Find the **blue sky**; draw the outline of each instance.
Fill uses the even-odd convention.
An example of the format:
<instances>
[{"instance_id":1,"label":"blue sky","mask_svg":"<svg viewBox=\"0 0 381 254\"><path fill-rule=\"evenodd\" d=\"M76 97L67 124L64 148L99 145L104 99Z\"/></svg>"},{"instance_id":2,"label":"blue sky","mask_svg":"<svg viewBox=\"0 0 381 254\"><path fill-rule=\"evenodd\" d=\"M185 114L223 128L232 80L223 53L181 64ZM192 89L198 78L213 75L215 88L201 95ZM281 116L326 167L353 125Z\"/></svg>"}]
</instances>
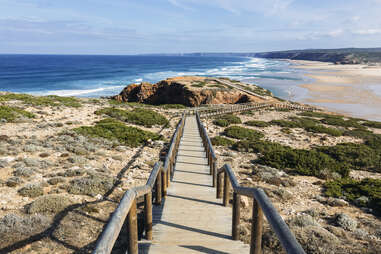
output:
<instances>
[{"instance_id":1,"label":"blue sky","mask_svg":"<svg viewBox=\"0 0 381 254\"><path fill-rule=\"evenodd\" d=\"M256 52L278 50L312 48L367 47L381 47L381 0L230 0L55 0L0 0L0 53L95 54L179 53L194 52Z\"/></svg>"}]
</instances>

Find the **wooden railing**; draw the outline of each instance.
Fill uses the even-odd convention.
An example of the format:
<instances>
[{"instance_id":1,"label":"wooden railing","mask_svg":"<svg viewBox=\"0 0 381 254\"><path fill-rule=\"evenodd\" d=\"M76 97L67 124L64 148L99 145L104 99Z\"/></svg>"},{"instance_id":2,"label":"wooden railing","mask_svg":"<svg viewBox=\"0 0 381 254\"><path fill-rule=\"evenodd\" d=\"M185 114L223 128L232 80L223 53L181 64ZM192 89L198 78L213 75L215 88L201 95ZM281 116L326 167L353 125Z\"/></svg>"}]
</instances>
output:
<instances>
[{"instance_id":1,"label":"wooden railing","mask_svg":"<svg viewBox=\"0 0 381 254\"><path fill-rule=\"evenodd\" d=\"M305 111L316 111L320 110L314 107L288 103L243 103L241 104L233 104L229 105L225 104L218 106L220 107L215 107L199 108L198 110L190 109L187 112L192 113L199 112L200 117L204 117L230 113L246 111L261 109L273 108L278 109L293 109Z\"/></svg>"},{"instance_id":2,"label":"wooden railing","mask_svg":"<svg viewBox=\"0 0 381 254\"><path fill-rule=\"evenodd\" d=\"M162 197L166 196L168 187L170 182L170 176L173 175L174 165L175 159L184 127L185 121L185 115L184 113L177 126L172 138L168 152L163 166L161 162L156 163L147 181L146 185L133 188L126 191L97 242L93 254L107 254L111 253L112 249L124 223L127 217L128 245L128 254L138 254L138 237L137 214L137 198L144 196L144 217L145 236L148 240L152 240L152 197L154 194L155 204L160 205L162 201Z\"/></svg>"},{"instance_id":3,"label":"wooden railing","mask_svg":"<svg viewBox=\"0 0 381 254\"><path fill-rule=\"evenodd\" d=\"M250 188L240 186L230 166L226 164L220 169L217 170L217 159L215 155L213 147L201 120L198 112L196 112L196 117L199 129L206 152L206 154L210 168L210 173L213 177L213 187L216 186L216 198L223 198L223 205L228 207L230 196L230 185L233 192L232 221L232 240L239 240L240 208L240 196L243 195L253 199L250 252L252 254L258 254L262 253L262 249L261 245L263 228L263 213L268 221L287 253L291 254L306 254L282 218L276 210L262 189L258 188Z\"/></svg>"}]
</instances>

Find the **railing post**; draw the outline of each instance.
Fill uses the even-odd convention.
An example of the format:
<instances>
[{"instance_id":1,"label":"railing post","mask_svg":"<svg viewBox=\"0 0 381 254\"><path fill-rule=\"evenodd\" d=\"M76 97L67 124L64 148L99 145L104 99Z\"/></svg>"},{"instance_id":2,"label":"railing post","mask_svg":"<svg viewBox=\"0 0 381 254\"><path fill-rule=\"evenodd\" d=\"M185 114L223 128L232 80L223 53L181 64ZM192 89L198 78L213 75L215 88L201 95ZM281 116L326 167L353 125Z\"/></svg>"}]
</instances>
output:
<instances>
[{"instance_id":1,"label":"railing post","mask_svg":"<svg viewBox=\"0 0 381 254\"><path fill-rule=\"evenodd\" d=\"M233 193L233 198L232 217L232 239L235 240L239 240L239 236L240 234L238 226L239 226L240 222L240 195L236 194L238 193Z\"/></svg>"},{"instance_id":2,"label":"railing post","mask_svg":"<svg viewBox=\"0 0 381 254\"><path fill-rule=\"evenodd\" d=\"M216 179L217 181L216 176L216 171L217 171L216 167L217 161L216 163L216 158L214 158L213 163L213 176L212 174L213 178L213 187L217 186L216 185Z\"/></svg>"},{"instance_id":3,"label":"railing post","mask_svg":"<svg viewBox=\"0 0 381 254\"><path fill-rule=\"evenodd\" d=\"M222 197L222 173L218 173L220 174L217 174L217 183L216 198L218 199Z\"/></svg>"},{"instance_id":4,"label":"railing post","mask_svg":"<svg viewBox=\"0 0 381 254\"><path fill-rule=\"evenodd\" d=\"M145 212L144 210L145 220L145 231L146 239L148 240L152 240L152 193L150 192L144 195L144 206Z\"/></svg>"},{"instance_id":5,"label":"railing post","mask_svg":"<svg viewBox=\"0 0 381 254\"><path fill-rule=\"evenodd\" d=\"M213 175L213 164L212 155L210 151L209 153L209 159L210 171L210 175Z\"/></svg>"},{"instance_id":6,"label":"railing post","mask_svg":"<svg viewBox=\"0 0 381 254\"><path fill-rule=\"evenodd\" d=\"M156 203L157 205L161 205L162 197L162 185L161 172L159 172L157 176L156 183L156 194L155 192L156 198L155 196Z\"/></svg>"},{"instance_id":7,"label":"railing post","mask_svg":"<svg viewBox=\"0 0 381 254\"><path fill-rule=\"evenodd\" d=\"M230 185L229 187L229 182L228 175L226 171L224 171L224 187L223 204L224 206L228 206L229 202L229 191L230 191L229 189Z\"/></svg>"},{"instance_id":8,"label":"railing post","mask_svg":"<svg viewBox=\"0 0 381 254\"><path fill-rule=\"evenodd\" d=\"M137 211L136 213L137 207L136 198L135 198L132 204L129 212L127 217L128 226L127 224L128 230L128 237L129 241L128 248L128 253L131 254L138 254L138 236L137 217Z\"/></svg>"},{"instance_id":9,"label":"railing post","mask_svg":"<svg viewBox=\"0 0 381 254\"><path fill-rule=\"evenodd\" d=\"M262 252L262 247L261 247L263 227L263 212L258 202L254 199L253 202L252 226L251 229L251 239L250 254L261 254Z\"/></svg>"},{"instance_id":10,"label":"railing post","mask_svg":"<svg viewBox=\"0 0 381 254\"><path fill-rule=\"evenodd\" d=\"M164 168L161 172L162 178L161 176L162 180L162 197L165 197L167 193L167 189L166 182L167 184L166 176L166 172L164 172Z\"/></svg>"}]
</instances>

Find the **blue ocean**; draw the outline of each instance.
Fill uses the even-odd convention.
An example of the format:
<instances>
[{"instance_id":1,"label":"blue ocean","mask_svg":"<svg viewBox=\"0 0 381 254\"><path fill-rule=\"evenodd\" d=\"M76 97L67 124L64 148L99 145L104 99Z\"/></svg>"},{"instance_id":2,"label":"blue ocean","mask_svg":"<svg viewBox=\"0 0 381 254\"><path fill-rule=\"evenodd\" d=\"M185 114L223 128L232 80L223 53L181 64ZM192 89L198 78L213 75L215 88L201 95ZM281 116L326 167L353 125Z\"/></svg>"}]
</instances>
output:
<instances>
[{"instance_id":1,"label":"blue ocean","mask_svg":"<svg viewBox=\"0 0 381 254\"><path fill-rule=\"evenodd\" d=\"M306 81L300 70L292 68L292 64L286 61L239 57L178 56L101 56L79 55L0 55L0 91L27 93L38 95L50 95L92 97L106 96L118 94L126 85L143 81L153 83L169 77L188 75L227 77L262 86L270 90L278 97L296 100L306 92L297 85Z\"/></svg>"}]
</instances>

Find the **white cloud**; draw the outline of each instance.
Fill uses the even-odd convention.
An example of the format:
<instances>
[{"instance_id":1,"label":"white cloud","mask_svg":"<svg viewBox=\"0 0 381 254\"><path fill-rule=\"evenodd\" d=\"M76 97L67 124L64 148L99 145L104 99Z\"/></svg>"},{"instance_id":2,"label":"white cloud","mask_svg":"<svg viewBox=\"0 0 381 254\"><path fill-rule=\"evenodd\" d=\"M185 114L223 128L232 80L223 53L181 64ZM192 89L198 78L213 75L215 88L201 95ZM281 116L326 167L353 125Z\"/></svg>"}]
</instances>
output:
<instances>
[{"instance_id":1,"label":"white cloud","mask_svg":"<svg viewBox=\"0 0 381 254\"><path fill-rule=\"evenodd\" d=\"M168 0L169 3L175 6L185 10L194 10L194 9L180 2L182 1L180 0L181 1L177 0Z\"/></svg>"},{"instance_id":2,"label":"white cloud","mask_svg":"<svg viewBox=\"0 0 381 254\"><path fill-rule=\"evenodd\" d=\"M241 1L233 0L207 0L209 1L201 0L167 0L172 4L183 9L188 8L192 8L189 6L196 5L206 5L216 7L225 10L234 14L239 14L243 12L257 12L262 13L266 15L274 15L286 9L295 0L255 0L257 1L249 0L239 0Z\"/></svg>"},{"instance_id":3,"label":"white cloud","mask_svg":"<svg viewBox=\"0 0 381 254\"><path fill-rule=\"evenodd\" d=\"M353 31L353 34L360 35L372 35L381 34L381 29L359 29L361 30L357 30Z\"/></svg>"},{"instance_id":4,"label":"white cloud","mask_svg":"<svg viewBox=\"0 0 381 254\"><path fill-rule=\"evenodd\" d=\"M326 31L310 32L302 34L298 36L297 37L298 40L315 40L323 38L335 38L344 35L344 32L346 32L342 29L340 28L338 29Z\"/></svg>"}]
</instances>

